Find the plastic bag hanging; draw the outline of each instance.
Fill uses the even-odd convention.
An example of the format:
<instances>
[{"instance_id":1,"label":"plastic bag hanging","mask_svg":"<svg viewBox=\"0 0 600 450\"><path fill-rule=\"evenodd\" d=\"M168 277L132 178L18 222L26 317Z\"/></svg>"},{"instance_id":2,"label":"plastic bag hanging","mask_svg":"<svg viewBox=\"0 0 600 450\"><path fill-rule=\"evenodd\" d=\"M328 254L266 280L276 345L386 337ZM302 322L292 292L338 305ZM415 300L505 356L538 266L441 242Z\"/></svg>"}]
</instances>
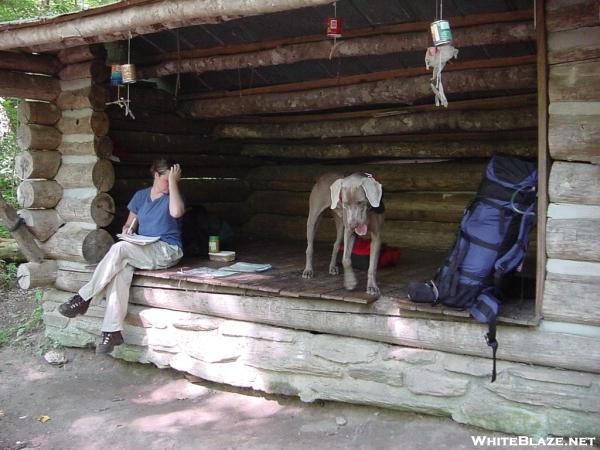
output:
<instances>
[{"instance_id":1,"label":"plastic bag hanging","mask_svg":"<svg viewBox=\"0 0 600 450\"><path fill-rule=\"evenodd\" d=\"M433 72L430 85L435 97L435 105L447 107L448 103L447 99L445 95L441 79L441 73L446 64L449 60L458 56L458 49L451 45L452 41L452 35L449 22L442 19L442 13L443 5L442 0L440 0L439 7L439 17L438 19L436 7L436 20L431 25L431 33L434 46L427 49L425 57L425 64L427 69L432 68Z\"/></svg>"}]
</instances>

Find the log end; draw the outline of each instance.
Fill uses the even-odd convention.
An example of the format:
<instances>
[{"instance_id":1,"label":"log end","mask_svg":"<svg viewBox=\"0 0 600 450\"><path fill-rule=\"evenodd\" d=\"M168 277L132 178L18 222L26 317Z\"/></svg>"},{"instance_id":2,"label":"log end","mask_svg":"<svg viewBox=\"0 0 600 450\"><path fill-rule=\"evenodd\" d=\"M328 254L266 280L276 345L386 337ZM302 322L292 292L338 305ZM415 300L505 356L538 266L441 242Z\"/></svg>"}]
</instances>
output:
<instances>
[{"instance_id":1,"label":"log end","mask_svg":"<svg viewBox=\"0 0 600 450\"><path fill-rule=\"evenodd\" d=\"M83 256L86 262L93 264L98 263L108 251L114 243L112 236L104 229L98 229L90 232L85 238L83 244Z\"/></svg>"}]
</instances>

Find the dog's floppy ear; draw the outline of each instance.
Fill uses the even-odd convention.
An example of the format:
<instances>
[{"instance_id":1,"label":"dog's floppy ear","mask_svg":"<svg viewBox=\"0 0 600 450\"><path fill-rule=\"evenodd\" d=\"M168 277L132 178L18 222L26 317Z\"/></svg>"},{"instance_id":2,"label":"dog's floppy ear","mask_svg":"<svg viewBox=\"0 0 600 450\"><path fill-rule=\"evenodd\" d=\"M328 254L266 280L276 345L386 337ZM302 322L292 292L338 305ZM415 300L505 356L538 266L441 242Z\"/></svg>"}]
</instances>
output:
<instances>
[{"instance_id":1,"label":"dog's floppy ear","mask_svg":"<svg viewBox=\"0 0 600 450\"><path fill-rule=\"evenodd\" d=\"M331 201L331 209L335 209L337 206L340 199L340 196L343 178L342 180L341 178L336 180L332 183L330 187Z\"/></svg>"},{"instance_id":2,"label":"dog's floppy ear","mask_svg":"<svg viewBox=\"0 0 600 450\"><path fill-rule=\"evenodd\" d=\"M372 177L367 177L362 181L362 186L365 192L365 194L371 206L376 208L380 206L380 202L382 197L382 185L378 182Z\"/></svg>"}]
</instances>

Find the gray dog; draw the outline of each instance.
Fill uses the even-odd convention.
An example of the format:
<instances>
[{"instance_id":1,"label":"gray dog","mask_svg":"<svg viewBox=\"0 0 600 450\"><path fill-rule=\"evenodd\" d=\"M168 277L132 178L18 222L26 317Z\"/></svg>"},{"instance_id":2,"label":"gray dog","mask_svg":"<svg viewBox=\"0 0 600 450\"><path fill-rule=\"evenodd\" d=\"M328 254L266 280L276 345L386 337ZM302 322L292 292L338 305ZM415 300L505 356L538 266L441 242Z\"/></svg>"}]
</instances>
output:
<instances>
[{"instance_id":1,"label":"gray dog","mask_svg":"<svg viewBox=\"0 0 600 450\"><path fill-rule=\"evenodd\" d=\"M371 240L367 287L366 293L372 295L379 295L379 289L376 282L376 275L381 243L381 232L384 218L383 213L375 212L372 208L379 208L382 195L382 186L370 174L356 173L346 177L335 173L327 173L319 178L312 190L309 199L309 214L307 222L307 240L306 263L302 278L313 278L313 243L317 225L323 212L328 208L332 209L336 227L336 237L329 267L329 273L335 275L339 274L336 259L343 236L344 248L342 263L344 270L344 287L348 290L353 290L357 283L351 264L351 253L357 235L363 236L370 232Z\"/></svg>"}]
</instances>

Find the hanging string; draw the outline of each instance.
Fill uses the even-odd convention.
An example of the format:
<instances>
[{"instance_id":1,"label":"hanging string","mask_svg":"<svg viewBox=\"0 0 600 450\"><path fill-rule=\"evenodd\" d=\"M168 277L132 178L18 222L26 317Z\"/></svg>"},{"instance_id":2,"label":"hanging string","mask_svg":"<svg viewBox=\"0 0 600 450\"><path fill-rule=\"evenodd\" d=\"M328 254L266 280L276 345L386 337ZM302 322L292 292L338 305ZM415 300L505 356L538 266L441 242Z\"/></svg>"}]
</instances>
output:
<instances>
[{"instance_id":1,"label":"hanging string","mask_svg":"<svg viewBox=\"0 0 600 450\"><path fill-rule=\"evenodd\" d=\"M335 51L337 43L337 36L334 36L333 39L333 45L330 52L329 56L329 60L331 60ZM333 3L334 9L334 16L337 20L337 2L335 2Z\"/></svg>"},{"instance_id":2,"label":"hanging string","mask_svg":"<svg viewBox=\"0 0 600 450\"><path fill-rule=\"evenodd\" d=\"M181 62L180 47L180 42L179 29L177 29L176 32L177 57L177 72L174 92L175 102L177 102L178 94L180 87L180 71Z\"/></svg>"},{"instance_id":3,"label":"hanging string","mask_svg":"<svg viewBox=\"0 0 600 450\"><path fill-rule=\"evenodd\" d=\"M127 83L127 99L125 102L125 116L129 115L134 119L136 118L135 117L130 108L130 83ZM129 31L128 42L128 48L127 63L130 64L131 50L131 43L132 35L131 31Z\"/></svg>"}]
</instances>

